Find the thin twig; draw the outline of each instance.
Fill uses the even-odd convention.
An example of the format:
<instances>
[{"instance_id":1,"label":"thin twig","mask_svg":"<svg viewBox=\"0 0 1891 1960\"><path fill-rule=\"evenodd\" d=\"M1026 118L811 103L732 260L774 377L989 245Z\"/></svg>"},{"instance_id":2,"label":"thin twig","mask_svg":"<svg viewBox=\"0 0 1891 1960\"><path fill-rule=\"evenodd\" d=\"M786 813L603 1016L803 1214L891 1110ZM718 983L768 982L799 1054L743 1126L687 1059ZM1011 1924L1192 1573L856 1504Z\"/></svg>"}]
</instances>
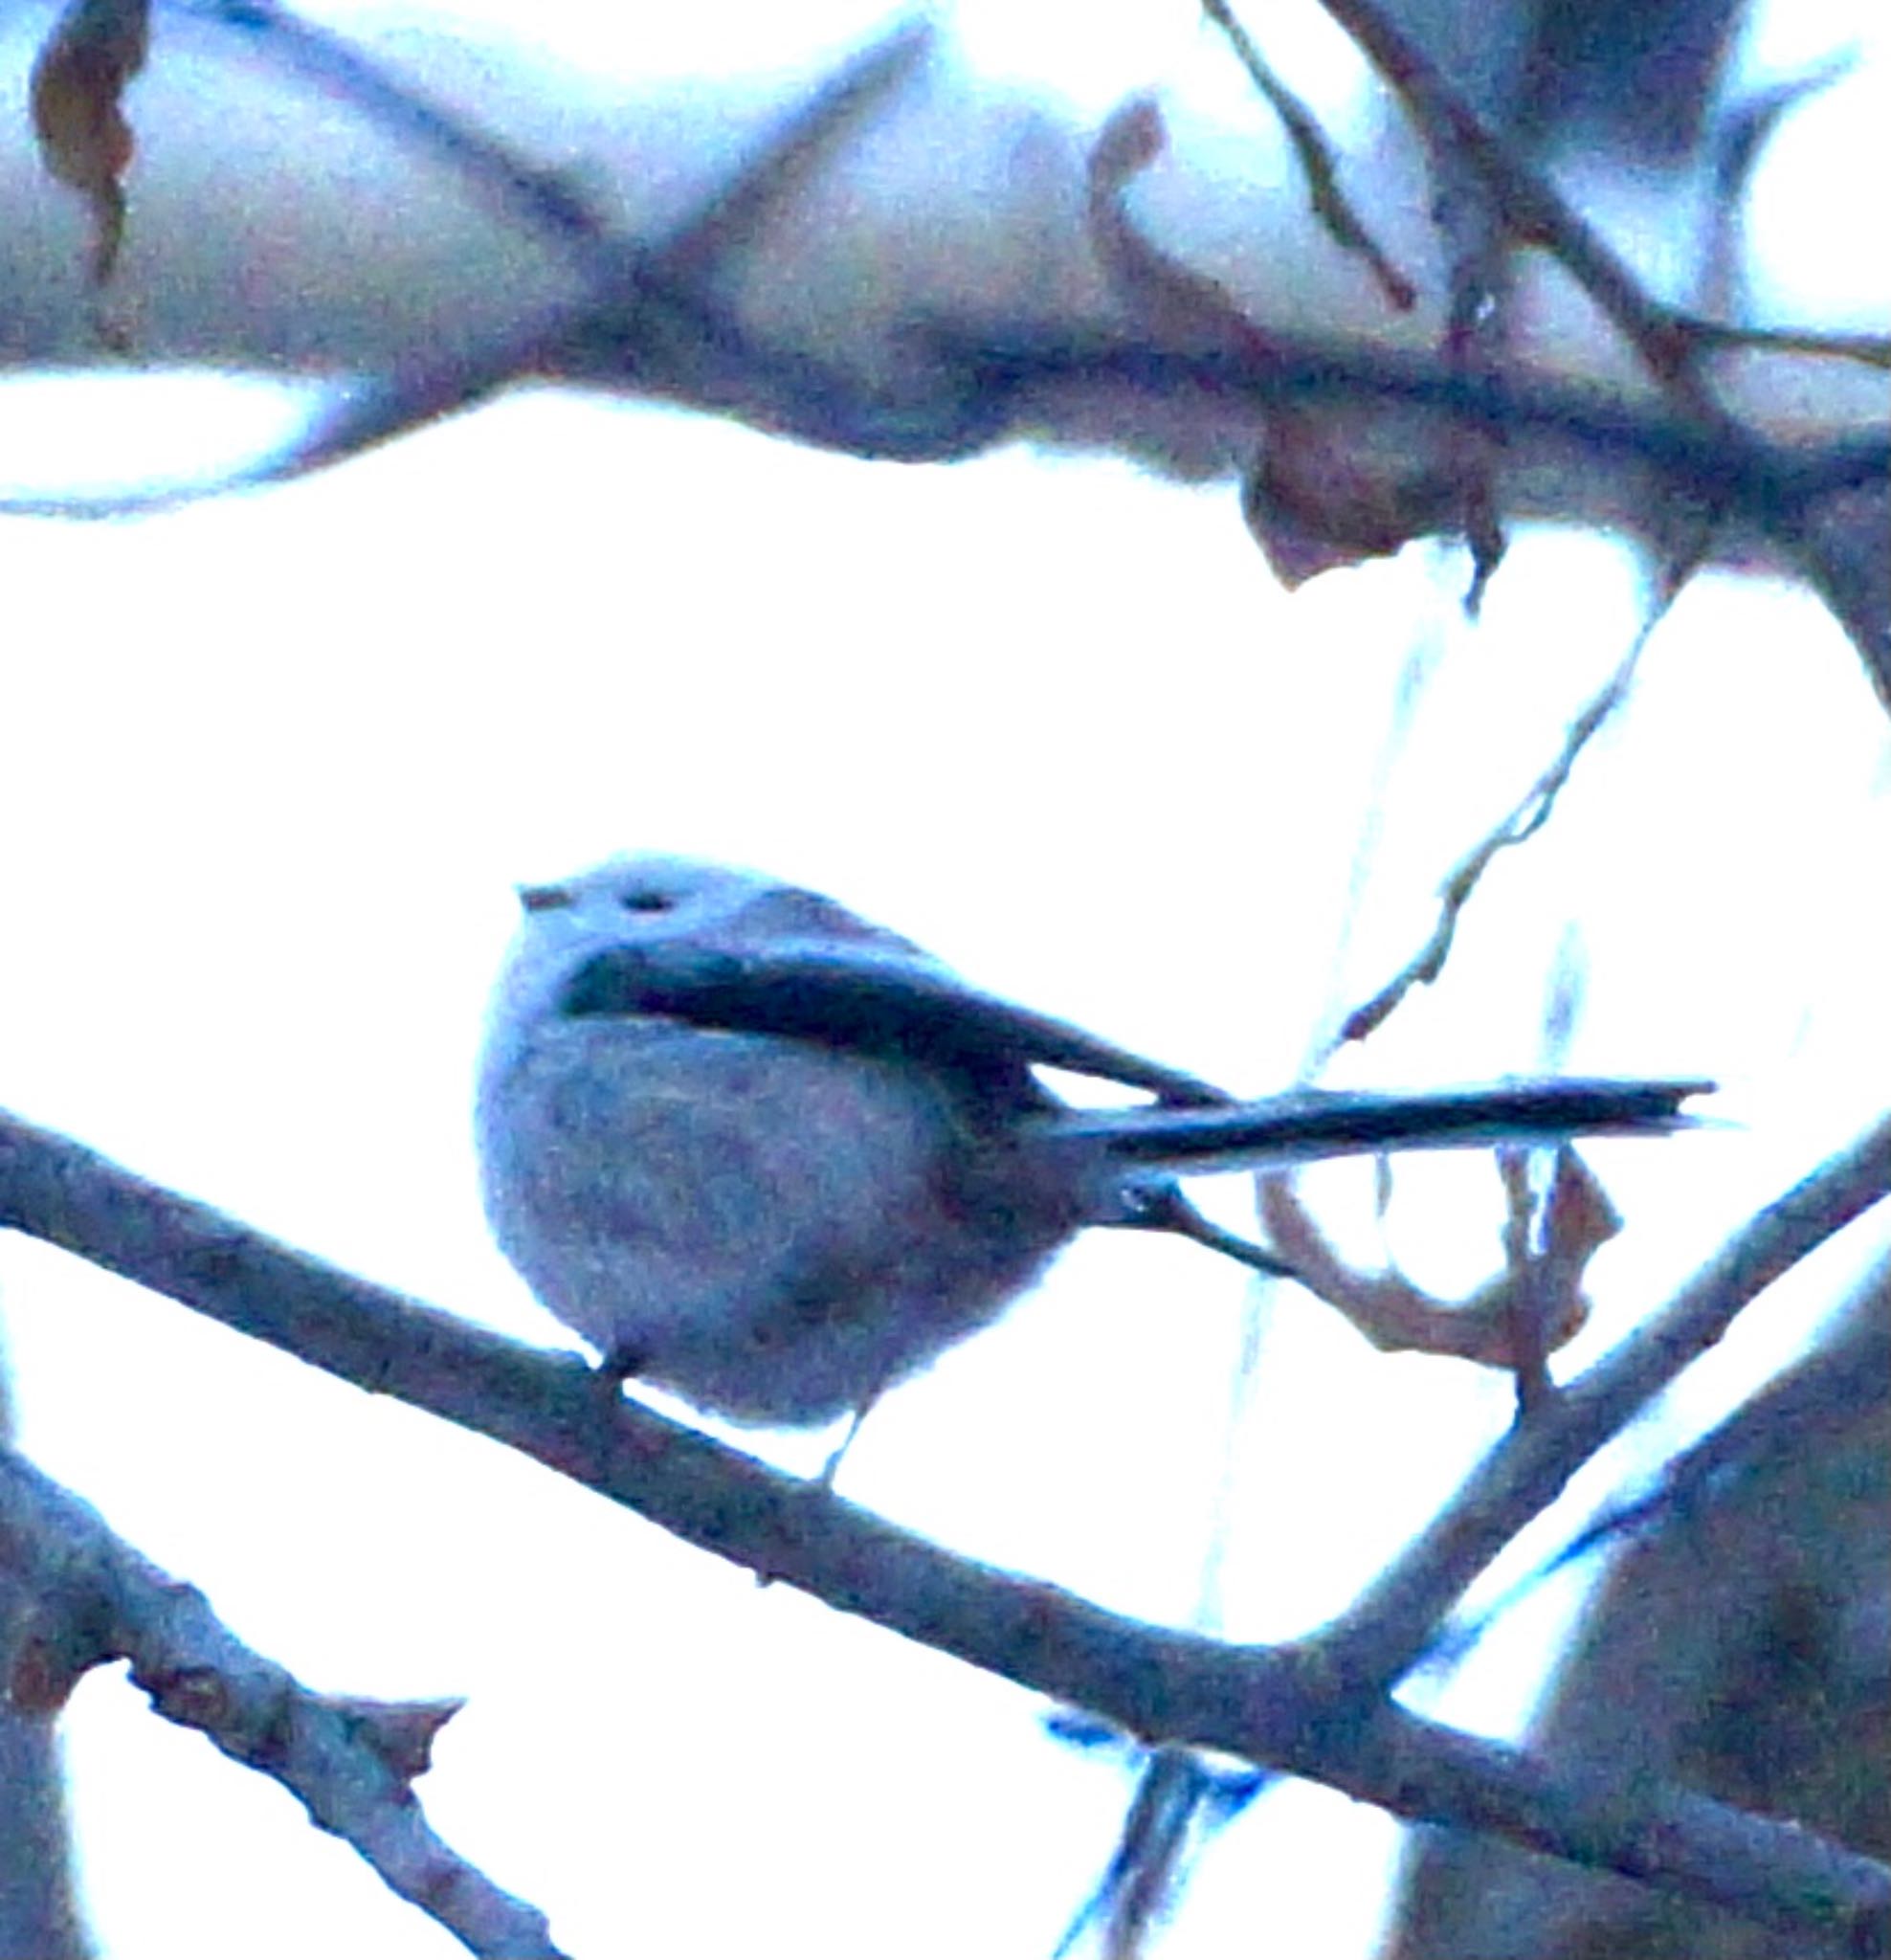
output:
<instances>
[{"instance_id":1,"label":"thin twig","mask_svg":"<svg viewBox=\"0 0 1891 1960\"><path fill-rule=\"evenodd\" d=\"M1629 267L1546 180L1516 156L1456 90L1448 78L1411 35L1373 0L1323 0L1323 5L1407 104L1423 134L1437 147L1465 161L1488 186L1506 230L1517 241L1548 251L1632 341L1653 374L1667 381L1684 367L1689 350L1670 310L1650 297Z\"/></svg>"},{"instance_id":2,"label":"thin twig","mask_svg":"<svg viewBox=\"0 0 1891 1960\"><path fill-rule=\"evenodd\" d=\"M647 244L618 232L562 179L529 166L481 134L475 138L403 84L382 79L366 57L352 57L349 85L385 120L394 120L476 174L481 183L570 249L587 278L584 292L475 351L397 370L359 393L284 452L230 481L243 487L300 477L482 401L510 384L556 366L560 348L588 340L624 341L630 322L670 347L688 347L706 405L714 404L717 369L733 366L751 391L772 367L789 368L800 388L835 384L812 358L770 357L726 321L713 322L706 313L701 285L716 262L749 241L760 225L852 129L906 83L930 48L931 32L923 22L905 22L839 68L788 116L752 157L674 225L666 238ZM297 49L311 32L297 24ZM274 20L293 20L272 7Z\"/></svg>"},{"instance_id":3,"label":"thin twig","mask_svg":"<svg viewBox=\"0 0 1891 1960\"><path fill-rule=\"evenodd\" d=\"M1512 811L1457 864L1438 890L1438 917L1425 943L1386 985L1344 1018L1327 1055L1348 1042L1364 1040L1388 1019L1414 986L1433 984L1441 974L1453 946L1458 920L1494 858L1504 850L1524 843L1546 823L1578 758L1603 724L1626 698L1637 662L1659 612L1647 620L1611 679L1571 723L1557 755Z\"/></svg>"},{"instance_id":4,"label":"thin twig","mask_svg":"<svg viewBox=\"0 0 1891 1960\"><path fill-rule=\"evenodd\" d=\"M1510 234L1521 243L1539 247L1554 257L1634 345L1650 373L1673 395L1686 416L1734 453L1749 449L1755 439L1722 405L1697 370L1706 345L1694 334L1690 317L1654 299L1623 260L1543 176L1526 166L1479 116L1411 35L1374 0L1322 0L1323 4L1407 104L1424 134L1441 152L1469 166L1485 184ZM1885 590L1852 576L1841 546L1817 526L1781 527L1780 538L1853 640L1891 709L1891 612L1884 609ZM1702 507L1718 512L1718 501L1708 497Z\"/></svg>"},{"instance_id":5,"label":"thin twig","mask_svg":"<svg viewBox=\"0 0 1891 1960\"><path fill-rule=\"evenodd\" d=\"M1171 1903L1197 1819L1231 1816L1272 1780L1272 1771L1249 1771L1245 1793L1232 1802L1227 1775L1186 1749L1159 1748L1145 1752L1115 1844L1093 1891L1074 1916L1050 1960L1064 1960L1092 1924L1104 1927L1106 1960L1136 1960L1146 1935L1160 1922ZM1234 1439L1245 1430L1259 1375L1263 1324L1272 1301L1271 1288L1250 1286L1242 1319L1240 1348L1231 1379L1220 1470L1209 1522L1205 1559L1193 1625L1203 1632L1219 1633L1222 1629L1224 1564L1236 1479Z\"/></svg>"},{"instance_id":6,"label":"thin twig","mask_svg":"<svg viewBox=\"0 0 1891 1960\"><path fill-rule=\"evenodd\" d=\"M1813 69L1746 95L1718 119L1709 143L1711 203L1692 314L1685 316L1687 328L1704 347L1714 345L1783 345L1727 338L1717 320L1745 310L1750 300L1744 249L1746 207L1754 171L1780 122L1792 110L1842 78L1856 64L1850 54L1827 59Z\"/></svg>"},{"instance_id":7,"label":"thin twig","mask_svg":"<svg viewBox=\"0 0 1891 1960\"><path fill-rule=\"evenodd\" d=\"M515 222L564 249L579 267L597 277L609 278L621 269L626 241L607 215L564 173L543 167L487 129L472 126L339 33L294 13L276 0L167 0L167 4L254 41L252 53L323 90L403 145L430 155Z\"/></svg>"},{"instance_id":8,"label":"thin twig","mask_svg":"<svg viewBox=\"0 0 1891 1960\"><path fill-rule=\"evenodd\" d=\"M1340 188L1337 163L1319 122L1272 68L1225 0L1201 0L1203 13L1223 34L1255 85L1280 121L1305 176L1312 212L1340 248L1362 256L1389 302L1398 311L1408 312L1416 304L1417 288L1374 239Z\"/></svg>"},{"instance_id":9,"label":"thin twig","mask_svg":"<svg viewBox=\"0 0 1891 1960\"><path fill-rule=\"evenodd\" d=\"M434 1732L458 1704L367 1704L315 1694L280 1666L236 1640L195 1589L180 1584L114 1534L96 1511L13 1453L0 1448L0 1562L17 1573L34 1603L10 1632L3 1687L12 1700L43 1709L58 1706L80 1673L106 1660L128 1659L133 1679L167 1719L203 1731L224 1753L277 1779L303 1803L313 1822L349 1842L390 1888L457 1937L471 1952L495 1960L560 1960L544 1914L502 1889L434 1834L412 1789Z\"/></svg>"},{"instance_id":10,"label":"thin twig","mask_svg":"<svg viewBox=\"0 0 1891 1960\"><path fill-rule=\"evenodd\" d=\"M1848 361L1882 369L1891 369L1891 337L1873 334L1734 324L1684 312L1678 315L1689 334L1707 345L1765 353L1783 353Z\"/></svg>"},{"instance_id":11,"label":"thin twig","mask_svg":"<svg viewBox=\"0 0 1891 1960\"><path fill-rule=\"evenodd\" d=\"M1849 1943L1852 1953L1891 1949L1891 1869L1791 1827L1661 1786L1605 1793L1505 1747L1474 1741L1384 1701L1334 1695L1334 1650L1239 1646L1124 1618L1045 1583L1007 1574L939 1548L612 1392L577 1357L539 1352L331 1268L207 1208L134 1177L80 1146L13 1120L0 1120L0 1221L62 1247L372 1392L390 1394L520 1450L704 1549L1148 1739L1217 1749L1319 1780L1407 1816L1491 1831L1538 1850L1613 1870L1768 1921ZM1586 1455L1679 1365L1713 1338L1745 1300L1891 1187L1891 1126L1769 1212L1688 1294L1679 1333L1673 1309L1657 1323L1655 1362L1632 1370L1629 1384L1576 1385L1523 1440L1532 1455L1516 1475L1532 1495L1569 1474L1571 1424Z\"/></svg>"}]
</instances>

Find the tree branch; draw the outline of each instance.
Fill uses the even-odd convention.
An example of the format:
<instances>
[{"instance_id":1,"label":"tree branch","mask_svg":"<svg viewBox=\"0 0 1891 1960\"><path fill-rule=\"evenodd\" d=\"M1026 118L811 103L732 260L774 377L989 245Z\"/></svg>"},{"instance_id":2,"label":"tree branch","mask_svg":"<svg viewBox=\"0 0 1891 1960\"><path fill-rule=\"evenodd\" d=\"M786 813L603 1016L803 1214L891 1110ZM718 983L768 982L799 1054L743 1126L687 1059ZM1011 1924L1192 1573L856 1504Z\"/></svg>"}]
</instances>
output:
<instances>
[{"instance_id":1,"label":"tree branch","mask_svg":"<svg viewBox=\"0 0 1891 1960\"><path fill-rule=\"evenodd\" d=\"M1638 1787L1624 1795L1595 1790L1515 1750L1469 1739L1380 1700L1336 1701L1300 1650L1233 1645L1120 1617L1066 1592L954 1555L621 1396L575 1357L537 1351L323 1265L194 1202L137 1179L75 1143L10 1119L0 1120L0 1218L375 1392L391 1394L520 1450L704 1549L1039 1692L1087 1708L1141 1738L1216 1748L1318 1779L1403 1815L1493 1831L1530 1847L1628 1874L1774 1923L1848 1941L1853 1953L1891 1950L1891 1870L1806 1834L1678 1791ZM1777 1248L1767 1276L1791 1261Z\"/></svg>"},{"instance_id":2,"label":"tree branch","mask_svg":"<svg viewBox=\"0 0 1891 1960\"><path fill-rule=\"evenodd\" d=\"M1702 336L1692 316L1663 304L1542 172L1532 169L1482 121L1442 72L1377 0L1321 0L1323 4L1402 99L1441 162L1468 167L1483 184L1509 236L1553 256L1634 346L1648 370L1701 431L1736 457L1758 440L1723 403L1704 374L1705 358L1720 345L1719 336ZM1884 582L1856 576L1857 539L1832 536L1827 526L1805 523L1782 526L1776 536L1849 634L1887 711L1891 711L1891 590ZM1718 517L1719 499L1707 495L1702 507ZM1866 548L1878 552L1882 527L1876 527Z\"/></svg>"},{"instance_id":3,"label":"tree branch","mask_svg":"<svg viewBox=\"0 0 1891 1960\"><path fill-rule=\"evenodd\" d=\"M1199 336L1133 331L1079 221L1084 132L1029 100L1002 99L926 54L923 31L894 33L828 77L731 166L725 118L688 122L627 100L580 112L511 48L478 48L470 32L380 47L368 30L345 41L269 0L185 0L137 86L140 157L113 303L141 360L367 377L301 440L234 479L153 484L128 497L27 496L0 500L0 510L87 516L154 508L312 469L523 379L548 378L668 399L863 457L946 460L1021 435L1123 451L1184 476L1235 475L1282 415L1316 421L1395 405L1389 434L1447 457L1471 442L1491 515L1595 523L1661 544L1661 513L1679 496L1727 522L1711 543L1715 558L1788 568L1803 561L1856 635L1890 601L1879 568L1887 453L1877 398L1850 385L1844 340L1773 334L1774 354L1715 374L1729 410L1703 422L1698 404L1624 388L1597 334L1511 340L1500 365L1417 350L1382 298L1368 318L1330 231L1276 212L1240 282L1257 346L1202 348ZM50 201L0 146L0 191L21 221L0 242L0 296L17 311L0 364L99 361L93 308ZM1578 270L1643 350L1750 348L1754 337L1661 308L1522 164L1456 131L1519 226ZM347 185L378 170L391 207L428 212L427 220L363 234ZM1871 639L1866 653L1891 704L1891 654ZM1372 12L1354 2L1347 21L1370 48ZM1196 199L1229 198L1238 187L1205 180ZM1004 198L980 192L1003 166ZM698 185L681 206L661 186Z\"/></svg>"},{"instance_id":4,"label":"tree branch","mask_svg":"<svg viewBox=\"0 0 1891 1960\"><path fill-rule=\"evenodd\" d=\"M1510 1431L1433 1523L1346 1613L1304 1645L1309 1662L1343 1693L1378 1692L1392 1684L1419 1657L1437 1623L1471 1581L1523 1527L1559 1494L1575 1471L1674 1380L1689 1363L1722 1339L1737 1314L1772 1281L1891 1192L1891 1117L1884 1122L1757 1214L1667 1305L1637 1327L1617 1348Z\"/></svg>"},{"instance_id":5,"label":"tree branch","mask_svg":"<svg viewBox=\"0 0 1891 1960\"><path fill-rule=\"evenodd\" d=\"M1603 687L1570 723L1557 754L1513 809L1457 862L1439 888L1437 919L1424 943L1385 985L1345 1016L1328 1053L1346 1043L1366 1039L1387 1020L1415 986L1435 984L1442 972L1454 944L1460 916L1500 851L1522 845L1546 826L1575 765L1591 741L1625 700L1650 633L1666 607L1644 623L1630 649Z\"/></svg>"},{"instance_id":6,"label":"tree branch","mask_svg":"<svg viewBox=\"0 0 1891 1960\"><path fill-rule=\"evenodd\" d=\"M349 1842L389 1886L488 1960L561 1960L543 1913L501 1890L434 1834L412 1789L412 1779L426 1769L432 1738L459 1704L386 1704L322 1696L235 1638L200 1593L165 1573L113 1533L97 1512L8 1449L0 1449L0 1562L17 1573L33 1601L0 1641L0 1689L13 1704L46 1714L60 1706L84 1671L113 1659L129 1659L132 1678L167 1720L203 1731L227 1755L276 1778L301 1800L314 1823Z\"/></svg>"},{"instance_id":7,"label":"tree branch","mask_svg":"<svg viewBox=\"0 0 1891 1960\"><path fill-rule=\"evenodd\" d=\"M51 1720L11 1704L0 1685L0 1953L31 1954L37 1960L96 1960L96 1949L83 1926L74 1891L74 1857L62 1766ZM0 1684L5 1681L5 1653L10 1632L28 1609L31 1596L8 1556L0 1525ZM6 1356L0 1353L0 1450L11 1445L15 1431Z\"/></svg>"}]
</instances>

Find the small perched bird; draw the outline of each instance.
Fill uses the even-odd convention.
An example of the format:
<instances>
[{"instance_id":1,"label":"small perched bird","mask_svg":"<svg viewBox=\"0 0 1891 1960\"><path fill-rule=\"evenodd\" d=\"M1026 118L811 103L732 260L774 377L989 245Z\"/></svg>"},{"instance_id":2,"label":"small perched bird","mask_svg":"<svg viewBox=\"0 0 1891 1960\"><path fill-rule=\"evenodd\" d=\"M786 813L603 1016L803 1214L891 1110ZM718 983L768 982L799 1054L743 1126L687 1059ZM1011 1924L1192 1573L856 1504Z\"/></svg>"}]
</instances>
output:
<instances>
[{"instance_id":1,"label":"small perched bird","mask_svg":"<svg viewBox=\"0 0 1891 1960\"><path fill-rule=\"evenodd\" d=\"M1303 1092L1253 1103L972 988L905 940L814 893L709 862L639 855L521 894L525 915L496 989L478 1083L477 1122L485 1207L499 1243L544 1304L599 1349L611 1373L642 1377L740 1422L806 1426L864 1410L881 1391L1001 1313L1074 1234L1088 1225L1174 1230L1265 1267L1269 1256L1203 1220L1172 1183L1177 1175L1391 1149L1563 1140L1581 1132L1666 1132L1702 1082L1536 1081L1416 1096ZM1154 1102L1102 1112L1071 1108L1033 1074L1038 1066L1073 1071L1152 1094Z\"/></svg>"}]
</instances>

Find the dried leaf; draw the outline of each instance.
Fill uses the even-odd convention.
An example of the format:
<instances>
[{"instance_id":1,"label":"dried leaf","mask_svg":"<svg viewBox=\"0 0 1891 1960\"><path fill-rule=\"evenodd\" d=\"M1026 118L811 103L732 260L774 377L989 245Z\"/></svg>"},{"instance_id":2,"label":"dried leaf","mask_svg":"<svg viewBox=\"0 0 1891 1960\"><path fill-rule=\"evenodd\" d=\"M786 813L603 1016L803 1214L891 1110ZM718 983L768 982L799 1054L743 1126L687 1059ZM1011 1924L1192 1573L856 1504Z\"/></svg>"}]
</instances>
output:
<instances>
[{"instance_id":1,"label":"dried leaf","mask_svg":"<svg viewBox=\"0 0 1891 1960\"><path fill-rule=\"evenodd\" d=\"M1426 1294L1396 1272L1363 1274L1348 1267L1335 1255L1283 1174L1258 1179L1260 1214L1274 1250L1293 1267L1301 1283L1342 1314L1366 1339L1384 1351L1412 1350L1463 1359L1497 1368L1516 1368L1520 1334L1534 1352L1552 1353L1582 1328L1590 1311L1580 1286L1588 1260L1621 1226L1620 1214L1572 1147L1560 1149L1542 1213L1544 1240L1540 1250L1458 1303ZM1520 1308L1527 1307L1526 1325L1520 1326Z\"/></svg>"},{"instance_id":2,"label":"dried leaf","mask_svg":"<svg viewBox=\"0 0 1891 1960\"><path fill-rule=\"evenodd\" d=\"M1242 513L1248 527L1279 582L1291 590L1321 572L1391 555L1415 539L1450 529L1460 521L1465 497L1443 432L1432 416L1396 406L1332 402L1313 408L1282 407L1270 412L1265 440L1242 485Z\"/></svg>"},{"instance_id":3,"label":"dried leaf","mask_svg":"<svg viewBox=\"0 0 1891 1960\"><path fill-rule=\"evenodd\" d=\"M1168 144L1167 126L1154 100L1138 96L1114 111L1093 144L1087 166L1088 231L1091 244L1115 291L1138 323L1155 329L1164 339L1233 346L1255 344L1260 337L1222 283L1179 262L1151 243L1133 223L1122 199L1128 183L1163 155Z\"/></svg>"},{"instance_id":4,"label":"dried leaf","mask_svg":"<svg viewBox=\"0 0 1891 1960\"><path fill-rule=\"evenodd\" d=\"M1242 515L1278 578L1290 589L1320 572L1391 554L1413 540L1461 525L1466 503L1464 470L1447 426L1422 410L1398 404L1318 402L1270 408L1260 452L1245 475ZM1270 344L1220 281L1171 257L1137 229L1123 201L1127 185L1163 154L1167 130L1155 101L1136 97L1118 109L1101 130L1088 159L1088 233L1100 263L1135 322L1167 342L1224 347L1265 360Z\"/></svg>"},{"instance_id":5,"label":"dried leaf","mask_svg":"<svg viewBox=\"0 0 1891 1960\"><path fill-rule=\"evenodd\" d=\"M72 0L33 66L31 86L32 118L42 163L49 175L77 190L87 203L92 220L93 251L87 274L95 289L102 288L115 269L122 244L126 208L122 181L135 150L133 132L121 105L124 89L144 66L148 49L148 0Z\"/></svg>"}]
</instances>

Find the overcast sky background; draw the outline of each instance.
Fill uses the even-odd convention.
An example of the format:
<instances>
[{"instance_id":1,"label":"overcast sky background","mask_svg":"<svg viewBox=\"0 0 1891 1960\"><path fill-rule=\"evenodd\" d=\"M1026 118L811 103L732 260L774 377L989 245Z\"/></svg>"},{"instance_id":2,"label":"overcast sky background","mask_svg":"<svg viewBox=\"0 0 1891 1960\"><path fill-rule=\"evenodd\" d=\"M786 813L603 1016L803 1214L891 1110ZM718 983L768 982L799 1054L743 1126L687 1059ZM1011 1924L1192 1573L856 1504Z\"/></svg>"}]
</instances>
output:
<instances>
[{"instance_id":1,"label":"overcast sky background","mask_svg":"<svg viewBox=\"0 0 1891 1960\"><path fill-rule=\"evenodd\" d=\"M11 950L0 969L0 1092L10 1105L321 1255L532 1341L565 1343L489 1244L478 1209L467 1112L485 992L515 917L511 888L635 847L753 863L827 891L936 949L978 982L1245 1090L1291 1083L1320 1038L1423 937L1437 879L1531 780L1635 634L1640 575L1610 543L1544 531L1521 536L1474 632L1458 616L1462 559L1431 546L1282 595L1241 527L1231 492L1160 484L1117 462L1001 454L946 469L862 464L676 412L541 392L520 396L302 484L112 527L0 523L14 651L0 757ZM1045 1954L1107 1855L1128 1785L1122 1765L1049 1741L1034 1698L714 1562L494 1446L367 1396L32 1243L5 1243L0 1286L25 1448L260 1647L324 1690L469 1699L420 1790L434 1824L584 1953ZM1436 1084L1538 1067L1558 971L1581 975L1569 1068L1720 1077L1728 1129L1591 1156L1632 1226L1595 1263L1596 1319L1568 1358L1590 1360L1708 1256L1730 1228L1880 1112L1885 1077L1881 868L1891 855L1891 769L1882 719L1844 638L1811 600L1773 584L1702 578L1655 636L1629 710L1581 764L1555 821L1475 900L1449 975L1330 1080ZM1148 1617L1278 1638L1343 1606L1503 1427L1507 1387L1447 1363L1378 1357L1303 1298L1272 1303L1255 1388L1230 1429L1231 1376L1252 1303L1241 1276L1189 1246L1094 1235L1012 1315L878 1409L842 1473L846 1495L948 1543ZM65 1724L88 1913L112 1957L457 1952L272 1786L152 1716L117 1673L86 1680ZM1163 1952L1353 1960L1370 1948L1394 1826L1335 1796L1297 1786L1269 1795L1213 1844ZM1839 220L1884 71L1875 9L1768 6L1743 73L1753 79L1869 35L1872 62L1778 142L1752 205L1767 302L1819 323L1882 304L1883 264ZM11 476L37 484L202 460L280 412L256 395L11 383L0 390ZM1887 1235L1869 1219L1773 1291L1523 1548L1521 1564L1625 1478L1652 1469L1787 1357ZM1147 8L1106 35L1084 9L968 6L973 57L1100 114L1127 91L1205 67L1191 10ZM605 74L680 77L839 46L882 9L644 10L621 47L575 5L534 27ZM1385 1238L1420 1281L1468 1289L1495 1261L1498 1191L1484 1164L1402 1168ZM1440 1705L1451 1720L1513 1733L1575 1591L1562 1585L1515 1614ZM1350 1250L1378 1256L1368 1172L1309 1177ZM749 1440L812 1469L829 1437Z\"/></svg>"}]
</instances>

